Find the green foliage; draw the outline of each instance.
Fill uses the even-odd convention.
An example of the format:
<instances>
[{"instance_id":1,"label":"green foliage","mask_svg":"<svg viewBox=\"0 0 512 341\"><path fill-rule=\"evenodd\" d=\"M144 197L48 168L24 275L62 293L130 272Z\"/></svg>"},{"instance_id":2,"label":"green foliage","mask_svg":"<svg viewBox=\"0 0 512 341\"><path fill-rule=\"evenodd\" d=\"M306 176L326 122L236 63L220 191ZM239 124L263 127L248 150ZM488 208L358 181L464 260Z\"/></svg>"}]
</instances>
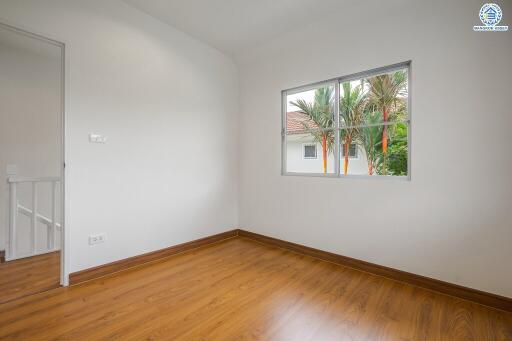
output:
<instances>
[{"instance_id":1,"label":"green foliage","mask_svg":"<svg viewBox=\"0 0 512 341\"><path fill-rule=\"evenodd\" d=\"M340 117L340 126L351 127L358 126L364 122L363 113L366 103L365 104L366 97L361 86L352 87L350 82L340 84L342 92L340 98L339 109ZM342 141L352 140L358 133L358 128L350 128L341 130L341 137Z\"/></svg>"},{"instance_id":2,"label":"green foliage","mask_svg":"<svg viewBox=\"0 0 512 341\"><path fill-rule=\"evenodd\" d=\"M340 101L340 125L345 126L355 126L360 125L363 121L363 116L362 116L365 105L365 96L360 85L352 88L350 82L346 82L341 84L342 91Z\"/></svg>"},{"instance_id":3,"label":"green foliage","mask_svg":"<svg viewBox=\"0 0 512 341\"><path fill-rule=\"evenodd\" d=\"M383 112L385 108L390 110L389 120L394 120L401 119L405 111L405 106L404 99L407 94L407 74L403 71L397 71L391 74L384 74L368 78L366 81L369 87L368 96L368 105L376 110Z\"/></svg>"},{"instance_id":4,"label":"green foliage","mask_svg":"<svg viewBox=\"0 0 512 341\"><path fill-rule=\"evenodd\" d=\"M369 171L369 175L372 171L378 172L382 157L382 136L383 126L379 125L374 125L382 122L382 113L378 111L365 110L363 115L365 124L373 125L365 128L361 128L356 140L364 149L366 154Z\"/></svg>"},{"instance_id":5,"label":"green foliage","mask_svg":"<svg viewBox=\"0 0 512 341\"><path fill-rule=\"evenodd\" d=\"M403 71L397 71L392 73L371 77L366 80L369 87L367 98L367 109L371 112L380 112L382 118L381 122L388 121L401 121L405 119L407 115L407 73ZM377 174L388 175L407 175L407 128L406 124L400 123L387 126L388 142L388 146L387 153L383 153L382 146L383 142L372 151L369 146L364 146L367 156L372 153L376 155L368 157L368 163L374 162ZM386 111L388 115L387 121L383 115ZM366 124L372 124L367 120Z\"/></svg>"},{"instance_id":6,"label":"green foliage","mask_svg":"<svg viewBox=\"0 0 512 341\"><path fill-rule=\"evenodd\" d=\"M388 151L388 156L389 160L388 165L388 173L391 175L395 175L400 176L407 175L408 155L408 149L407 145L408 141L407 136L407 127L404 123L400 123L396 125L390 140L390 143Z\"/></svg>"},{"instance_id":7,"label":"green foliage","mask_svg":"<svg viewBox=\"0 0 512 341\"><path fill-rule=\"evenodd\" d=\"M306 131L313 136L315 141L321 143L323 137L327 137L327 147L328 151L332 151L334 146L334 135L333 131L327 131L324 129L331 129L334 125L333 108L334 99L333 92L331 87L323 87L315 90L314 100L313 104L299 98L296 102L290 102L290 104L298 107L300 112L308 116L318 127L318 129L313 129L305 122L302 123L305 131Z\"/></svg>"},{"instance_id":8,"label":"green foliage","mask_svg":"<svg viewBox=\"0 0 512 341\"><path fill-rule=\"evenodd\" d=\"M388 130L390 139L388 149L386 163L383 162L384 158L381 147L380 149L379 147L377 160L376 164L377 168L377 174L382 175L386 175L403 176L407 175L408 163L407 159L408 155L407 125L403 123L398 123L395 125L388 126L392 129ZM384 172L383 167L385 163L387 166L387 172Z\"/></svg>"},{"instance_id":9,"label":"green foliage","mask_svg":"<svg viewBox=\"0 0 512 341\"><path fill-rule=\"evenodd\" d=\"M368 164L368 173L373 174L402 176L407 175L408 161L408 141L407 137L408 127L406 123L387 124L388 144L387 153L383 153L383 133L385 120L384 113L388 115L387 122L400 122L407 118L407 73L403 71L396 72L380 75L361 80L361 84L353 87L350 81L340 84L340 99L339 103L340 127L350 127L340 130L340 140L341 144L349 145L355 142L364 149ZM321 142L323 138L327 138L327 147L330 152L334 149L334 132L328 129L334 128L334 117L333 113L334 99L332 87L322 87L315 91L313 104L300 99L289 103L299 108L300 112L307 115L319 128L314 130L303 121L304 129L312 135L317 142Z\"/></svg>"}]
</instances>

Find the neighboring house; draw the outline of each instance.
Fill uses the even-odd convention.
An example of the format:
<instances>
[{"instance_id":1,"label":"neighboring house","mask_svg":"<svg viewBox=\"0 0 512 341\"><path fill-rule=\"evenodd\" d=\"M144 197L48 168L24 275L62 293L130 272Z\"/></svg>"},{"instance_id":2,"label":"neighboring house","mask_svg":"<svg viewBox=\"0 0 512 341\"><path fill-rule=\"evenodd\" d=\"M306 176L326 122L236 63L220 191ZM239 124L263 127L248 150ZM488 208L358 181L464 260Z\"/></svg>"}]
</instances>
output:
<instances>
[{"instance_id":1,"label":"neighboring house","mask_svg":"<svg viewBox=\"0 0 512 341\"><path fill-rule=\"evenodd\" d=\"M286 159L288 172L317 173L322 173L322 148L321 143L315 142L313 136L309 133L307 129L313 130L319 128L307 115L300 112L287 112L287 127L286 146L287 150ZM350 159L349 163L348 174L367 174L368 169L366 157L364 149L353 143L350 148L349 155ZM334 173L334 157L333 152L328 154L328 166L327 172ZM341 164L339 169L343 170L344 155L342 150L340 150L341 155L340 160Z\"/></svg>"}]
</instances>

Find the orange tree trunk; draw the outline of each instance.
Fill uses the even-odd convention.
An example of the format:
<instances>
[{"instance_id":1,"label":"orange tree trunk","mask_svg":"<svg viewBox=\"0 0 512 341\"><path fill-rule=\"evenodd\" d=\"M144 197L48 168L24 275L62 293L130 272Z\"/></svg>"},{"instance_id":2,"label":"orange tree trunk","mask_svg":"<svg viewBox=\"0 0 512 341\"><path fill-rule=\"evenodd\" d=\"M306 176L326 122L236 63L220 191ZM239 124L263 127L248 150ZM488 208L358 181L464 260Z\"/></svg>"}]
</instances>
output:
<instances>
[{"instance_id":1,"label":"orange tree trunk","mask_svg":"<svg viewBox=\"0 0 512 341\"><path fill-rule=\"evenodd\" d=\"M324 175L327 171L327 138L326 134L323 134L322 137L322 149L323 165L323 169Z\"/></svg>"},{"instance_id":2,"label":"orange tree trunk","mask_svg":"<svg viewBox=\"0 0 512 341\"><path fill-rule=\"evenodd\" d=\"M388 143L388 127L389 126L385 125L383 126L382 141L383 161L383 165L382 174L386 175L387 174L386 163L387 159ZM386 123L388 122L388 117L389 115L388 110L384 105L383 110L383 122Z\"/></svg>"},{"instance_id":3,"label":"orange tree trunk","mask_svg":"<svg viewBox=\"0 0 512 341\"><path fill-rule=\"evenodd\" d=\"M368 166L368 171L369 175L373 175L373 163L370 162Z\"/></svg>"},{"instance_id":4,"label":"orange tree trunk","mask_svg":"<svg viewBox=\"0 0 512 341\"><path fill-rule=\"evenodd\" d=\"M382 140L382 149L384 154L388 153L387 152L388 146L388 138L387 125L384 125L383 129ZM386 123L388 122L388 118L389 114L387 108L385 107L383 107L383 122Z\"/></svg>"},{"instance_id":5,"label":"orange tree trunk","mask_svg":"<svg viewBox=\"0 0 512 341\"><path fill-rule=\"evenodd\" d=\"M347 175L348 171L349 158L349 154L351 142L351 138L347 138L344 145L344 174Z\"/></svg>"}]
</instances>

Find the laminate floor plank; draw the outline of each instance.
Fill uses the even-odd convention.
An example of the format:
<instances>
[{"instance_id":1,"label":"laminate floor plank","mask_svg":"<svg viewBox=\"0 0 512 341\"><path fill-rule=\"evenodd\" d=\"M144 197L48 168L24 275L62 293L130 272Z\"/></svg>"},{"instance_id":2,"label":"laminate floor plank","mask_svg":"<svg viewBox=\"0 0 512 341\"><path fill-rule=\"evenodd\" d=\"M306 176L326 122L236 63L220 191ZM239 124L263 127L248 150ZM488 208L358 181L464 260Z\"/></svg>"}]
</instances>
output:
<instances>
[{"instance_id":1,"label":"laminate floor plank","mask_svg":"<svg viewBox=\"0 0 512 341\"><path fill-rule=\"evenodd\" d=\"M3 263L0 263L0 304L27 296L42 292L59 287L60 283L60 252L52 252L50 253L24 258Z\"/></svg>"}]
</instances>

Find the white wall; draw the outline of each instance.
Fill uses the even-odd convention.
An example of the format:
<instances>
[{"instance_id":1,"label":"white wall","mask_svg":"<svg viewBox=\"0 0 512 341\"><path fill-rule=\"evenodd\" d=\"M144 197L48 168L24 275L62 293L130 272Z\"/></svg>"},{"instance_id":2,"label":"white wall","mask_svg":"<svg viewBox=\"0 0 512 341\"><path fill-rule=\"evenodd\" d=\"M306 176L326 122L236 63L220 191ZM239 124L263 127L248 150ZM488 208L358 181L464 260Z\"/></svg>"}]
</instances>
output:
<instances>
[{"instance_id":1,"label":"white wall","mask_svg":"<svg viewBox=\"0 0 512 341\"><path fill-rule=\"evenodd\" d=\"M69 60L67 129L67 189L69 209L70 267L71 272L128 257L235 228L238 221L237 195L238 173L237 150L237 74L234 64L222 54L119 1L17 1L1 0L0 5L0 18L66 42ZM106 232L107 243L89 247L88 235ZM109 139L105 145L88 143L89 132L105 134Z\"/></svg>"},{"instance_id":2,"label":"white wall","mask_svg":"<svg viewBox=\"0 0 512 341\"><path fill-rule=\"evenodd\" d=\"M5 238L8 226L8 189L6 169L8 165L17 165L18 175L32 177L59 176L60 172L61 131L60 100L60 48L56 46L0 27L0 250L4 250L6 242ZM19 254L30 251L30 220L21 215L18 220L17 249ZM51 189L49 184L39 186L39 212L51 218ZM18 184L18 202L26 207L31 208L31 184ZM40 249L46 248L46 225L38 224L36 246Z\"/></svg>"},{"instance_id":3,"label":"white wall","mask_svg":"<svg viewBox=\"0 0 512 341\"><path fill-rule=\"evenodd\" d=\"M368 6L363 2L347 2L346 12L326 14L324 22L301 22L297 29L246 52L240 59L241 99L241 177L240 224L242 228L313 247L507 296L512 297L512 197L510 137L512 126L512 114L510 108L512 69L512 33L475 33L471 27L481 24L477 17L482 1L412 1L390 0L377 8ZM412 181L382 180L330 179L281 176L281 90L412 59ZM512 3L500 0L504 15L502 24L512 26Z\"/></svg>"},{"instance_id":4,"label":"white wall","mask_svg":"<svg viewBox=\"0 0 512 341\"><path fill-rule=\"evenodd\" d=\"M208 235L238 226L286 240L512 297L512 227L512 196L510 136L512 117L506 99L511 97L511 33L474 33L471 26L478 25L479 1L387 1L380 8L366 7L364 2L349 2L344 13L328 13L322 22L300 24L295 31L248 50L239 60L241 95L237 94L237 73L233 63L219 52L117 1L0 1L0 18L65 41L68 45L67 161L71 272ZM333 179L280 176L280 90L410 59L412 63L412 181ZM91 132L104 133L109 139L106 145L88 144L87 135ZM105 232L108 242L89 248L87 241L89 234ZM501 1L505 24L510 24L512 13L510 3ZM237 111L238 99L241 109L239 141Z\"/></svg>"}]
</instances>

